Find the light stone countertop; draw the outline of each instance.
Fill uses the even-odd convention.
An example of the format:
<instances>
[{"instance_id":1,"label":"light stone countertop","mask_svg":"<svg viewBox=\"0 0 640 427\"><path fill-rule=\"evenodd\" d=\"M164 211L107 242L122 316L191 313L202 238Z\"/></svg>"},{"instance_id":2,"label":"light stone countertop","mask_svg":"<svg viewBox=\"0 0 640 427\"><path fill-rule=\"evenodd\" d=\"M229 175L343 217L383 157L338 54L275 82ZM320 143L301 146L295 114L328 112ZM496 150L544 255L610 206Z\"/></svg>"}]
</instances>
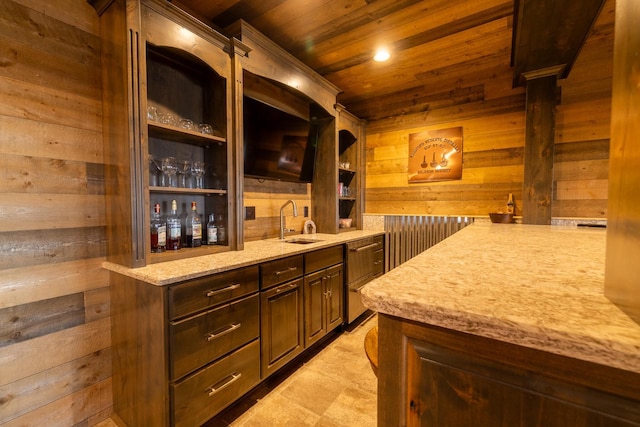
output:
<instances>
[{"instance_id":1,"label":"light stone countertop","mask_svg":"<svg viewBox=\"0 0 640 427\"><path fill-rule=\"evenodd\" d=\"M604 277L606 233L603 229L507 224L478 223L469 226L365 286L361 294L364 304L372 310L410 320L455 330L640 373L640 327L604 296Z\"/></svg>"},{"instance_id":2,"label":"light stone countertop","mask_svg":"<svg viewBox=\"0 0 640 427\"><path fill-rule=\"evenodd\" d=\"M319 242L308 244L297 244L287 243L276 238L249 242L245 242L243 251L231 251L148 265L140 268L130 268L110 262L103 263L103 268L120 274L158 286L163 286L179 282L275 259L304 253L323 248L345 243L363 238L382 234L381 231L354 230L337 234L305 234L288 235L285 240L300 238L309 239L317 239Z\"/></svg>"}]
</instances>

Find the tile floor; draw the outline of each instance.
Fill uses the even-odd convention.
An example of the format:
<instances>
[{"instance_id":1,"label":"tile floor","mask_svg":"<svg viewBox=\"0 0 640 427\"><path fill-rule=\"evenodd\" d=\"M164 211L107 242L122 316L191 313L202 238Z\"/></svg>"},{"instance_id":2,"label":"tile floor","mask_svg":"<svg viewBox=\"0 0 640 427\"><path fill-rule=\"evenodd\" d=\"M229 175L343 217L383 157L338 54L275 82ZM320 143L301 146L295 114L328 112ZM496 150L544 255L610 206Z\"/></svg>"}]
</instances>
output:
<instances>
[{"instance_id":1,"label":"tile floor","mask_svg":"<svg viewBox=\"0 0 640 427\"><path fill-rule=\"evenodd\" d=\"M377 324L377 317L373 316L350 330L345 331L326 345L318 349L295 366L288 368L271 376L251 393L207 423L204 427L275 427L279 426L296 427L300 426L331 427L376 427L377 389L377 380L372 370L364 351L364 338L367 332ZM108 420L98 425L100 427L116 427L112 421Z\"/></svg>"}]
</instances>

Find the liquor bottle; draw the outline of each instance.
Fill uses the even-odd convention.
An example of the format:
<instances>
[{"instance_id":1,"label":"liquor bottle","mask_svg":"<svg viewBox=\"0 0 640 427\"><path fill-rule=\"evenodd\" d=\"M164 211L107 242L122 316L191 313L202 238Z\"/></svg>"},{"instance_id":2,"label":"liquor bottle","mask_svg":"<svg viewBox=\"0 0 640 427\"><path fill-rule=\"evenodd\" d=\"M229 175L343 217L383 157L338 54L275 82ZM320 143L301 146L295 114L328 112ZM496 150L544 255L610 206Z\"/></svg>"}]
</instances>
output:
<instances>
[{"instance_id":1,"label":"liquor bottle","mask_svg":"<svg viewBox=\"0 0 640 427\"><path fill-rule=\"evenodd\" d=\"M226 234L226 229L223 216L221 214L217 216L217 224L218 232L217 234L219 243L224 244L223 242L226 242L227 237Z\"/></svg>"},{"instance_id":2,"label":"liquor bottle","mask_svg":"<svg viewBox=\"0 0 640 427\"><path fill-rule=\"evenodd\" d=\"M512 192L511 194L510 192L508 196L507 207L507 213L515 214L515 204L513 196Z\"/></svg>"},{"instance_id":3,"label":"liquor bottle","mask_svg":"<svg viewBox=\"0 0 640 427\"><path fill-rule=\"evenodd\" d=\"M177 250L181 248L181 220L177 212L177 204L176 200L171 200L171 210L166 220L167 228L167 238L166 245L168 250Z\"/></svg>"},{"instance_id":4,"label":"liquor bottle","mask_svg":"<svg viewBox=\"0 0 640 427\"><path fill-rule=\"evenodd\" d=\"M215 223L215 217L214 213L209 215L209 220L207 224L207 244L209 245L213 245L217 244L218 238L218 229Z\"/></svg>"},{"instance_id":5,"label":"liquor bottle","mask_svg":"<svg viewBox=\"0 0 640 427\"><path fill-rule=\"evenodd\" d=\"M160 213L160 204L156 203L154 206L154 210L151 215L150 225L151 237L151 252L156 253L164 252L166 249L166 222L162 220Z\"/></svg>"},{"instance_id":6,"label":"liquor bottle","mask_svg":"<svg viewBox=\"0 0 640 427\"><path fill-rule=\"evenodd\" d=\"M191 210L190 214L186 217L186 247L197 247L201 246L202 240L202 225L199 213L197 211L197 207L196 202L191 202Z\"/></svg>"}]
</instances>

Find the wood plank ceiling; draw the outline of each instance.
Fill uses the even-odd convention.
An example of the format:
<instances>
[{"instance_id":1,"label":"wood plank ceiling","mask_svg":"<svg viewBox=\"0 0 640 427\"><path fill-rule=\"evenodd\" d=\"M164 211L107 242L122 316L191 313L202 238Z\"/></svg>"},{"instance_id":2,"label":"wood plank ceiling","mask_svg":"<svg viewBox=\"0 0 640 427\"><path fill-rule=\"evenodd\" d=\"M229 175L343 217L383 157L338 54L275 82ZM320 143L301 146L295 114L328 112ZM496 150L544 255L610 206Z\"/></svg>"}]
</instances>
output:
<instances>
[{"instance_id":1,"label":"wood plank ceiling","mask_svg":"<svg viewBox=\"0 0 640 427\"><path fill-rule=\"evenodd\" d=\"M173 3L221 31L238 19L243 19L341 89L337 100L357 116L370 121L427 111L432 108L485 99L483 84L506 72L514 73L514 87L519 84L519 73L539 66L533 55L547 55L540 62L573 61L574 57L555 59L548 56L576 50L575 41L582 42L602 4L603 0L588 0L589 6L572 0L291 0L174 0ZM387 47L391 52L391 60L378 64L372 58L377 47ZM519 33L514 32L514 10L519 10L518 19L529 19L528 14L536 21L517 25ZM554 26L544 26L543 38L536 38L541 22L551 22ZM558 49L534 50L550 43ZM512 50L512 42L522 42L522 48ZM545 21L549 14L554 17L553 21ZM569 70L571 63L563 62ZM574 19L572 15L587 18ZM568 19L570 25L561 25ZM556 37L560 28L562 37ZM575 9L579 3L579 14Z\"/></svg>"}]
</instances>

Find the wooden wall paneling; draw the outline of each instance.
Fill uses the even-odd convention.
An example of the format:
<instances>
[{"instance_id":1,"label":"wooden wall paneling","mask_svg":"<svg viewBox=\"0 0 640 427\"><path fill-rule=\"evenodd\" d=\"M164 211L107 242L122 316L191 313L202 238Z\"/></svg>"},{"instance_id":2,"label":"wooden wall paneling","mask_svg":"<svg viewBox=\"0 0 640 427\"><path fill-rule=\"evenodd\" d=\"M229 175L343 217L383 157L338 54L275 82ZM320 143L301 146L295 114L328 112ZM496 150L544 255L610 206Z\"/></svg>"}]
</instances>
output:
<instances>
[{"instance_id":1,"label":"wooden wall paneling","mask_svg":"<svg viewBox=\"0 0 640 427\"><path fill-rule=\"evenodd\" d=\"M79 390L73 393L63 396L59 399L16 418L3 424L3 427L17 427L43 425L52 426L79 426L85 424L90 426L105 419L111 411L111 378L102 381ZM100 414L100 418L96 418L96 414Z\"/></svg>"},{"instance_id":2,"label":"wooden wall paneling","mask_svg":"<svg viewBox=\"0 0 640 427\"><path fill-rule=\"evenodd\" d=\"M39 227L47 230L65 228L96 228L105 226L104 210L102 203L104 199L104 195L48 194L44 197L42 193L29 194L11 193L4 193L5 198L3 209L7 216L0 225L0 232L13 231L24 231L32 229L36 222ZM69 209L69 206L76 206L76 209Z\"/></svg>"},{"instance_id":3,"label":"wooden wall paneling","mask_svg":"<svg viewBox=\"0 0 640 427\"><path fill-rule=\"evenodd\" d=\"M525 104L525 98L524 94L519 94L501 98L475 102L421 113L412 114L405 116L392 118L371 122L367 128L367 133L373 134L404 129L417 128L440 123L448 123L475 118L486 117L508 113L517 112L523 112Z\"/></svg>"},{"instance_id":4,"label":"wooden wall paneling","mask_svg":"<svg viewBox=\"0 0 640 427\"><path fill-rule=\"evenodd\" d=\"M77 161L98 164L102 164L103 156L102 129L101 123L97 123L94 129L79 129L60 124L47 123L27 118L7 116L0 114L0 127L3 136L0 140L0 150L7 159L9 155L16 156L30 156L69 161ZM29 170L29 174L37 172ZM4 180L3 185L9 185ZM24 131L29 128L29 132Z\"/></svg>"},{"instance_id":5,"label":"wooden wall paneling","mask_svg":"<svg viewBox=\"0 0 640 427\"><path fill-rule=\"evenodd\" d=\"M100 267L105 258L92 258L61 263L36 265L28 268L19 267L4 269L0 275L0 309L85 291L102 288L108 285L108 272Z\"/></svg>"},{"instance_id":6,"label":"wooden wall paneling","mask_svg":"<svg viewBox=\"0 0 640 427\"><path fill-rule=\"evenodd\" d=\"M105 253L106 238L104 227L92 227L88 228L74 228L43 230L30 230L27 234L25 231L5 232L0 233L0 252L4 253L0 260L0 269L9 269L19 265L25 268L46 263L60 263L91 258L104 257Z\"/></svg>"},{"instance_id":7,"label":"wooden wall paneling","mask_svg":"<svg viewBox=\"0 0 640 427\"><path fill-rule=\"evenodd\" d=\"M7 0L0 5L0 51L5 53L0 73L0 220L0 329L2 333L0 352L0 423L4 426L40 425L57 426L92 425L108 417L111 411L111 351L109 282L101 267L106 251L104 197L105 191L104 158L102 144L102 66L98 16L85 0L60 0L53 4L30 0Z\"/></svg>"},{"instance_id":8,"label":"wooden wall paneling","mask_svg":"<svg viewBox=\"0 0 640 427\"><path fill-rule=\"evenodd\" d=\"M554 168L554 180L557 181L584 180L591 179L607 179L609 174L608 159L597 159L595 160L581 160L555 163Z\"/></svg>"},{"instance_id":9,"label":"wooden wall paneling","mask_svg":"<svg viewBox=\"0 0 640 427\"><path fill-rule=\"evenodd\" d=\"M105 318L109 318L111 309L110 298L110 289L107 285L107 287L98 288L93 290L87 290L84 294L84 308L85 322L90 322Z\"/></svg>"},{"instance_id":10,"label":"wooden wall paneling","mask_svg":"<svg viewBox=\"0 0 640 427\"><path fill-rule=\"evenodd\" d=\"M73 26L59 21L18 2L5 2L0 13L5 23L0 31L0 45L7 49L9 56L5 58L11 66L3 70L3 75L25 84L33 84L56 91L69 92L70 88L73 94L95 100L101 97L100 40L96 34L79 30ZM33 25L37 25L38 31L33 31ZM62 96L58 101L66 101ZM39 73L32 73L35 68ZM40 67L44 63L48 67Z\"/></svg>"},{"instance_id":11,"label":"wooden wall paneling","mask_svg":"<svg viewBox=\"0 0 640 427\"><path fill-rule=\"evenodd\" d=\"M98 351L53 368L0 387L0 393L3 403L3 410L0 416L0 423L4 423L27 413L56 400L61 396L71 394L110 378L111 374L111 361L110 348L103 351Z\"/></svg>"},{"instance_id":12,"label":"wooden wall paneling","mask_svg":"<svg viewBox=\"0 0 640 427\"><path fill-rule=\"evenodd\" d=\"M111 344L110 319L104 318L97 321L83 324L29 340L0 348L0 385L4 385L55 367L71 361L79 357L101 350L107 349Z\"/></svg>"},{"instance_id":13,"label":"wooden wall paneling","mask_svg":"<svg viewBox=\"0 0 640 427\"><path fill-rule=\"evenodd\" d=\"M6 346L76 326L84 322L84 298L82 292L46 300L10 307L0 310L0 346Z\"/></svg>"},{"instance_id":14,"label":"wooden wall paneling","mask_svg":"<svg viewBox=\"0 0 640 427\"><path fill-rule=\"evenodd\" d=\"M244 178L244 190L242 214L244 215L244 207L250 206L255 207L256 220L245 220L243 227L246 241L251 241L279 237L279 214L280 208L287 200L291 199L295 201L298 208L298 217L292 217L292 208L288 207L285 210L287 228L293 228L300 232L302 231L302 224L309 219L313 219L312 214L311 188L309 184L269 180L260 180L253 178ZM309 217L303 217L305 206L309 207Z\"/></svg>"}]
</instances>

